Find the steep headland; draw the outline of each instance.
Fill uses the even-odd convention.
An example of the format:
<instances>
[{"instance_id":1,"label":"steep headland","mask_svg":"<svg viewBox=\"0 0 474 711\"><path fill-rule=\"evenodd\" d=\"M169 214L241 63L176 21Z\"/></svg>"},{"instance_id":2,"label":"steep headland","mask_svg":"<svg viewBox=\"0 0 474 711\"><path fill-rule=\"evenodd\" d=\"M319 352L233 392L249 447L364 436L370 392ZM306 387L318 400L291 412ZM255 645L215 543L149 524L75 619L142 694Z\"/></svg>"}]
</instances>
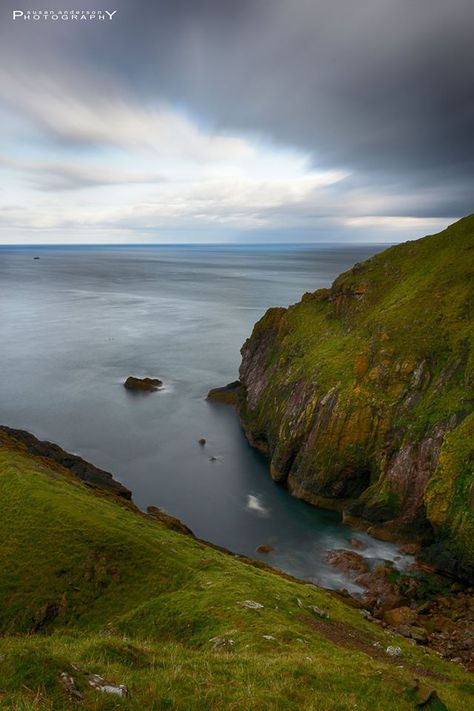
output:
<instances>
[{"instance_id":1,"label":"steep headland","mask_svg":"<svg viewBox=\"0 0 474 711\"><path fill-rule=\"evenodd\" d=\"M430 552L443 567L470 577L474 571L474 495L473 480L474 434L473 304L474 286L474 216L466 217L439 234L389 248L338 277L330 288L305 294L297 305L270 309L257 324L242 349L241 388L224 393L238 404L243 426L251 443L270 456L272 478L287 485L293 494L317 505L342 508L348 521L369 527L374 534L384 537L415 539L431 545Z\"/></svg>"},{"instance_id":2,"label":"steep headland","mask_svg":"<svg viewBox=\"0 0 474 711\"><path fill-rule=\"evenodd\" d=\"M33 449L22 433L4 429L0 434L0 490L2 503L0 561L0 707L7 709L65 711L74 708L101 711L106 709L195 711L235 709L262 711L377 709L391 711L408 711L420 707L437 711L464 711L474 690L471 676L460 666L440 659L436 654L366 620L360 609L349 606L338 596L207 545L153 508L147 516L110 486L91 485L72 468L59 463L57 457Z\"/></svg>"}]
</instances>

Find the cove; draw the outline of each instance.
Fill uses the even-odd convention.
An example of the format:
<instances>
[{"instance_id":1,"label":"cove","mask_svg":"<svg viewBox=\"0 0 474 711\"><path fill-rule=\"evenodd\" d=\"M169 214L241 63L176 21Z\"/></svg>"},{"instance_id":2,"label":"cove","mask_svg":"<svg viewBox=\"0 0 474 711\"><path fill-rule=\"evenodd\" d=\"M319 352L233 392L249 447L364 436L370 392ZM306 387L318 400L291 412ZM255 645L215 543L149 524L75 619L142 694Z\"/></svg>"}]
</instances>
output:
<instances>
[{"instance_id":1,"label":"cove","mask_svg":"<svg viewBox=\"0 0 474 711\"><path fill-rule=\"evenodd\" d=\"M397 548L344 527L338 513L316 509L294 498L270 479L267 460L247 444L234 411L205 401L208 389L235 379L240 361L240 347L268 306L293 304L304 292L328 285L337 274L382 248L372 245L277 246L169 246L130 248L0 248L0 296L2 327L1 368L6 375L0 383L0 422L50 440L109 471L131 490L138 506L156 505L183 520L199 537L244 554L261 559L292 574L329 587L351 587L347 581L324 561L327 550L349 546L354 535L364 541L364 554L374 560L396 558ZM125 390L122 383L128 375L157 377L164 381L163 390L143 396ZM255 553L261 543L274 548L268 555ZM200 438L207 439L204 447L197 444Z\"/></svg>"}]
</instances>

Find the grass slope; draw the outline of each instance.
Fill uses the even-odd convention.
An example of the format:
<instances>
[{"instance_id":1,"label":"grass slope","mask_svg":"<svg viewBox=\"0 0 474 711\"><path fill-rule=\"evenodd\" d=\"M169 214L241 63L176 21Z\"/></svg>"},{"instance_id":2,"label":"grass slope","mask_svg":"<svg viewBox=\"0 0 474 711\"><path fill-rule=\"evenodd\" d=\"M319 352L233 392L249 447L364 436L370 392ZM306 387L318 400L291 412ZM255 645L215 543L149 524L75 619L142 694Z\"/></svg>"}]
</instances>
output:
<instances>
[{"instance_id":1,"label":"grass slope","mask_svg":"<svg viewBox=\"0 0 474 711\"><path fill-rule=\"evenodd\" d=\"M437 689L441 702L435 700L426 708L465 711L474 692L472 678L460 668L400 638L392 638L333 594L250 564L170 529L140 513L129 503L93 489L74 479L70 472L44 458L31 456L24 446L4 434L0 448L0 486L2 510L0 521L0 709L57 711L79 707L92 711L119 709L197 711L232 709L242 711L371 709L401 711L415 708L417 694L415 678ZM129 697L121 698L90 688L87 675L92 673L128 687ZM77 705L59 680L62 672L70 673L84 699ZM383 651L391 643L403 648L403 656L392 659ZM214 637L235 640L230 652L224 644L212 650ZM265 607L258 610L241 607L244 600L255 600ZM317 606L330 616L326 619L309 606Z\"/></svg>"}]
</instances>

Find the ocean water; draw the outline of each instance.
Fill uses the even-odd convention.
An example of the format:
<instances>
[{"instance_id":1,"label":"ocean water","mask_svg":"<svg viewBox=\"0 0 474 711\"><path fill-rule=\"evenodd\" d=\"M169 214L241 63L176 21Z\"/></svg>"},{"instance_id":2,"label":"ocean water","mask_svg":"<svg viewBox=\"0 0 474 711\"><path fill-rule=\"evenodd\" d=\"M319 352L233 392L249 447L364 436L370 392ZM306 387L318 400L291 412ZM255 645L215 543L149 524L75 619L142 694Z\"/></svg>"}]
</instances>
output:
<instances>
[{"instance_id":1,"label":"ocean water","mask_svg":"<svg viewBox=\"0 0 474 711\"><path fill-rule=\"evenodd\" d=\"M379 250L375 245L274 247L212 246L186 247L0 248L0 422L53 441L109 471L132 490L134 501L141 507L155 505L182 519L198 536L244 554L260 558L291 573L326 586L355 588L325 562L327 550L347 546L354 535L365 543L364 554L375 560L397 558L397 547L351 531L337 513L318 510L289 496L285 489L271 481L266 459L247 445L233 409L204 400L209 389L237 378L241 345L267 307L294 303L306 291L329 285L337 274ZM122 385L128 375L159 377L165 384L163 391L145 395L130 393ZM266 542L275 548L270 555L256 554L256 547ZM196 441L203 436L208 442L203 448Z\"/></svg>"}]
</instances>

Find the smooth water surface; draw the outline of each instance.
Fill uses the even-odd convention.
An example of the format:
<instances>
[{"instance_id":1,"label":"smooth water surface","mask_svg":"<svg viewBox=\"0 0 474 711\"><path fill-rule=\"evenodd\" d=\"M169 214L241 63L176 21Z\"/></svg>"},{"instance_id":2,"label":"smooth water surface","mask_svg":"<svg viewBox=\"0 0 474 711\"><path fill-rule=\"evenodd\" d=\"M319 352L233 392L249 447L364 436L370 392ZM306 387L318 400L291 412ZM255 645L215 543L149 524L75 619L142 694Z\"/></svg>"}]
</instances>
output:
<instances>
[{"instance_id":1,"label":"smooth water surface","mask_svg":"<svg viewBox=\"0 0 474 711\"><path fill-rule=\"evenodd\" d=\"M331 587L349 584L323 560L327 549L347 546L354 533L341 523L339 514L318 510L289 496L285 489L271 482L266 460L247 445L233 409L204 401L208 390L237 378L241 345L267 307L297 302L303 292L329 285L337 274L379 250L376 246L354 246L202 247L0 248L0 311L1 337L0 422L53 441L109 471L132 490L135 502L143 508L152 503L183 519L198 536L252 557L258 544L269 543L276 550L262 559L291 573ZM163 391L143 396L126 391L122 383L128 375L160 377L166 385ZM365 556L395 558L396 547L356 533L366 543ZM205 436L208 445L200 447L196 440Z\"/></svg>"}]
</instances>

